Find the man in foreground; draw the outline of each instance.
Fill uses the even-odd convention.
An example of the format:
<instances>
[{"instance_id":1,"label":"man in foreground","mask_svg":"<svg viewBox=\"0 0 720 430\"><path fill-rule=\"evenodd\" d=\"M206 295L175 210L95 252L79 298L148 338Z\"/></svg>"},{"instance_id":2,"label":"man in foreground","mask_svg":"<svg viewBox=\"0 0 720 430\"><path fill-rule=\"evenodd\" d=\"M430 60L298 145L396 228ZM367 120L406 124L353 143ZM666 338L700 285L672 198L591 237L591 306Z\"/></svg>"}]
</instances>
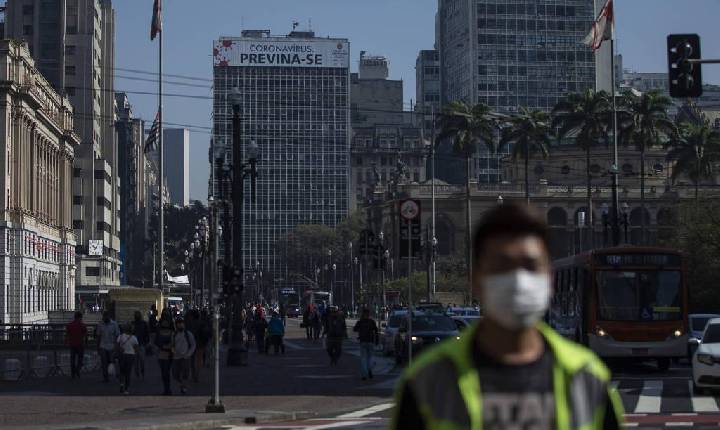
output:
<instances>
[{"instance_id":1,"label":"man in foreground","mask_svg":"<svg viewBox=\"0 0 720 430\"><path fill-rule=\"evenodd\" d=\"M550 429L620 429L622 421L622 407L618 394L610 387L610 372L592 352L563 338L540 321L548 309L551 292L550 258L548 248L548 230L543 220L529 207L505 204L488 212L475 232L473 244L473 295L479 298L484 316L483 320L465 332L459 341L448 341L422 354L404 374L397 395L397 404L391 429L428 429L451 428L494 429L519 428Z\"/></svg>"},{"instance_id":2,"label":"man in foreground","mask_svg":"<svg viewBox=\"0 0 720 430\"><path fill-rule=\"evenodd\" d=\"M376 322L371 318L369 309L363 308L361 315L361 319L356 322L353 331L358 333L358 337L360 345L360 364L361 378L363 381L369 378L373 379L372 368L372 359L374 346L378 344L379 336Z\"/></svg>"}]
</instances>

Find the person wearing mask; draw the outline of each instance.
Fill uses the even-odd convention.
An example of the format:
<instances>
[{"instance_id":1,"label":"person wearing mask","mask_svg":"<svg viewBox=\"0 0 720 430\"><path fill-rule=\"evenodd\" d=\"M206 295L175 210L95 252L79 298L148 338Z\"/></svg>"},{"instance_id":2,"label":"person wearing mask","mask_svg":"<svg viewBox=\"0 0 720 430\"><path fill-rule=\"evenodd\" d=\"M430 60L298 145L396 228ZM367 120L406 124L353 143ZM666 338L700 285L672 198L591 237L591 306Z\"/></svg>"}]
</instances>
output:
<instances>
[{"instance_id":1,"label":"person wearing mask","mask_svg":"<svg viewBox=\"0 0 720 430\"><path fill-rule=\"evenodd\" d=\"M342 352L342 343L345 338L347 338L347 332L346 323L343 315L338 310L337 306L330 306L327 315L325 329L325 333L327 337L326 344L327 352L330 358L330 365L337 365Z\"/></svg>"},{"instance_id":2,"label":"person wearing mask","mask_svg":"<svg viewBox=\"0 0 720 430\"><path fill-rule=\"evenodd\" d=\"M257 309L253 325L255 332L255 336L257 347L258 353L263 354L265 351L265 339L266 331L268 327L268 323L265 318L261 308Z\"/></svg>"},{"instance_id":3,"label":"person wearing mask","mask_svg":"<svg viewBox=\"0 0 720 430\"><path fill-rule=\"evenodd\" d=\"M171 311L167 308L162 311L160 319L158 323L157 330L155 337L155 346L157 349L158 359L163 385L163 395L172 395L170 381L173 359L175 326Z\"/></svg>"},{"instance_id":4,"label":"person wearing mask","mask_svg":"<svg viewBox=\"0 0 720 430\"><path fill-rule=\"evenodd\" d=\"M135 366L135 371L136 377L144 379L145 371L145 359L146 351L148 350L150 341L150 333L149 324L142 319L142 315L140 311L134 311L134 320L132 324L132 332L138 341L139 351L135 356L136 361Z\"/></svg>"},{"instance_id":5,"label":"person wearing mask","mask_svg":"<svg viewBox=\"0 0 720 430\"><path fill-rule=\"evenodd\" d=\"M131 379L132 369L139 351L139 343L137 337L132 334L133 326L132 324L125 324L123 327L122 333L116 340L116 347L118 351L119 358L120 384L120 392L126 395L129 395L129 388Z\"/></svg>"},{"instance_id":6,"label":"person wearing mask","mask_svg":"<svg viewBox=\"0 0 720 430\"><path fill-rule=\"evenodd\" d=\"M285 347L283 342L283 338L285 331L285 327L283 321L278 313L279 312L273 312L271 319L268 325L269 341L270 341L266 347L266 354L268 353L270 345L272 345L274 349L274 354L277 356L280 350L284 355L285 351Z\"/></svg>"},{"instance_id":7,"label":"person wearing mask","mask_svg":"<svg viewBox=\"0 0 720 430\"><path fill-rule=\"evenodd\" d=\"M180 386L181 394L187 394L187 383L190 376L190 366L191 358L196 348L196 343L193 334L188 330L186 330L184 319L179 316L176 321L176 330L173 343L174 347L173 352L173 376Z\"/></svg>"},{"instance_id":8,"label":"person wearing mask","mask_svg":"<svg viewBox=\"0 0 720 430\"><path fill-rule=\"evenodd\" d=\"M372 368L372 359L374 346L378 344L379 338L377 325L375 321L371 318L369 309L363 308L361 315L361 319L356 322L353 331L358 333L360 348L360 364L361 378L363 381L369 378L373 379Z\"/></svg>"},{"instance_id":9,"label":"person wearing mask","mask_svg":"<svg viewBox=\"0 0 720 430\"><path fill-rule=\"evenodd\" d=\"M113 320L112 320L108 311L104 311L103 314L101 323L96 327L96 334L98 345L98 355L100 356L103 379L105 383L109 382L109 372L108 368L110 364L114 362L115 342L118 337L121 333L117 323Z\"/></svg>"},{"instance_id":10,"label":"person wearing mask","mask_svg":"<svg viewBox=\"0 0 720 430\"><path fill-rule=\"evenodd\" d=\"M479 298L485 317L465 331L459 340L448 341L430 348L404 372L398 385L391 429L490 428L584 429L591 430L622 428L622 404L616 391L611 387L609 370L591 351L564 338L540 321L549 307L551 292L550 256L548 242L548 228L542 217L525 205L504 204L489 211L475 230L473 242L473 296Z\"/></svg>"},{"instance_id":11,"label":"person wearing mask","mask_svg":"<svg viewBox=\"0 0 720 430\"><path fill-rule=\"evenodd\" d=\"M82 322L83 316L82 312L78 311L74 313L74 320L66 326L66 342L70 349L71 373L71 378L79 378L83 366L84 356L84 350L88 331L86 325Z\"/></svg>"}]
</instances>

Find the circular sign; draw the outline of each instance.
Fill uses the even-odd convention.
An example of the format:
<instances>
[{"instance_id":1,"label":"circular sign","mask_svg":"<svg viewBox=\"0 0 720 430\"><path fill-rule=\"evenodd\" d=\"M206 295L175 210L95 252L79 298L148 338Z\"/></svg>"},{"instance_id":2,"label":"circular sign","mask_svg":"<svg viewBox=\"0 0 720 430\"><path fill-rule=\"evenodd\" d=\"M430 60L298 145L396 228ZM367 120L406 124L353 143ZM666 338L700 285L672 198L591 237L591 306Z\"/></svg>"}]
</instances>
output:
<instances>
[{"instance_id":1,"label":"circular sign","mask_svg":"<svg viewBox=\"0 0 720 430\"><path fill-rule=\"evenodd\" d=\"M400 213L402 217L406 220L412 220L418 216L419 212L419 206L417 202L413 200L406 200L401 203L400 208Z\"/></svg>"}]
</instances>

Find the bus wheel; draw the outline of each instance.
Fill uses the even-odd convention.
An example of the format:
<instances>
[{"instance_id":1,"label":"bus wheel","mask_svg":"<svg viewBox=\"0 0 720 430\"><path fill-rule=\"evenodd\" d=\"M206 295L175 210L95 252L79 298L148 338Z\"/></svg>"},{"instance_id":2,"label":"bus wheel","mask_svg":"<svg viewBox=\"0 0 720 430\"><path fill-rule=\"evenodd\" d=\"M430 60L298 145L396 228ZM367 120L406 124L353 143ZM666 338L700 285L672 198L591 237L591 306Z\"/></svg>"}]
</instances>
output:
<instances>
[{"instance_id":1,"label":"bus wheel","mask_svg":"<svg viewBox=\"0 0 720 430\"><path fill-rule=\"evenodd\" d=\"M671 362L669 358L661 358L657 360L658 369L662 372L666 372L669 370Z\"/></svg>"}]
</instances>

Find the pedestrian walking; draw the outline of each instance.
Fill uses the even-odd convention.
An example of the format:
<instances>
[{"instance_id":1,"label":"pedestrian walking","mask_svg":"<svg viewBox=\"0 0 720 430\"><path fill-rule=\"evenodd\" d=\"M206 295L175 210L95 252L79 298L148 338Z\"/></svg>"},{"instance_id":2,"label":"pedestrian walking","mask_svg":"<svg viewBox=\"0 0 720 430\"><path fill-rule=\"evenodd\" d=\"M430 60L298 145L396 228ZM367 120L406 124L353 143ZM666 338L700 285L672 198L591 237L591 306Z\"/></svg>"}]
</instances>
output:
<instances>
[{"instance_id":1,"label":"pedestrian walking","mask_svg":"<svg viewBox=\"0 0 720 430\"><path fill-rule=\"evenodd\" d=\"M610 373L601 360L591 351L564 338L541 321L548 309L551 295L549 230L543 218L526 205L505 204L488 211L473 235L473 297L480 298L484 315L482 320L465 330L458 341L442 343L429 349L406 370L399 383L391 429L424 429L469 428L513 429L517 428L598 430L622 428L623 410L621 399L611 384Z\"/></svg>"},{"instance_id":2,"label":"pedestrian walking","mask_svg":"<svg viewBox=\"0 0 720 430\"><path fill-rule=\"evenodd\" d=\"M372 366L372 358L375 345L379 343L379 335L376 322L371 318L369 309L363 308L361 315L361 319L357 321L353 329L358 335L360 346L360 364L361 380L373 379Z\"/></svg>"},{"instance_id":3,"label":"pedestrian walking","mask_svg":"<svg viewBox=\"0 0 720 430\"><path fill-rule=\"evenodd\" d=\"M331 306L327 315L325 328L326 342L326 347L330 360L330 365L337 365L342 352L342 342L347 336L346 323L343 314L339 312L337 306Z\"/></svg>"},{"instance_id":4,"label":"pedestrian walking","mask_svg":"<svg viewBox=\"0 0 720 430\"><path fill-rule=\"evenodd\" d=\"M258 353L261 354L265 352L265 339L266 331L268 327L268 323L264 317L262 310L262 308L258 308L256 312L254 323L255 336L257 347Z\"/></svg>"},{"instance_id":5,"label":"pedestrian walking","mask_svg":"<svg viewBox=\"0 0 720 430\"><path fill-rule=\"evenodd\" d=\"M78 311L75 312L73 321L66 325L66 342L70 350L71 378L79 378L83 366L84 358L84 350L88 331L86 325L82 322L83 316L82 312Z\"/></svg>"},{"instance_id":6,"label":"pedestrian walking","mask_svg":"<svg viewBox=\"0 0 720 430\"><path fill-rule=\"evenodd\" d=\"M311 310L312 305L307 305L303 311L302 318L302 322L301 327L305 328L306 340L313 340L312 326L310 322L310 318Z\"/></svg>"},{"instance_id":7,"label":"pedestrian walking","mask_svg":"<svg viewBox=\"0 0 720 430\"><path fill-rule=\"evenodd\" d=\"M277 356L280 350L284 355L285 349L283 339L285 332L285 326L282 319L278 313L274 311L272 317L268 325L269 339L270 341L266 347L266 354L268 351L271 344L274 350L274 354Z\"/></svg>"},{"instance_id":8,"label":"pedestrian walking","mask_svg":"<svg viewBox=\"0 0 720 430\"><path fill-rule=\"evenodd\" d=\"M133 328L133 324L123 324L122 334L117 337L116 344L117 354L119 358L120 392L128 396L133 366L136 361L140 347L137 337L132 334Z\"/></svg>"},{"instance_id":9,"label":"pedestrian walking","mask_svg":"<svg viewBox=\"0 0 720 430\"><path fill-rule=\"evenodd\" d=\"M108 311L104 311L103 314L101 323L96 327L96 332L98 351L101 361L101 369L104 383L109 382L109 368L110 364L114 364L115 342L118 337L121 333L117 323L113 320L112 320Z\"/></svg>"},{"instance_id":10,"label":"pedestrian walking","mask_svg":"<svg viewBox=\"0 0 720 430\"><path fill-rule=\"evenodd\" d=\"M320 311L317 307L313 307L313 309L310 317L311 321L312 330L313 338L316 342L320 337L322 332L323 324L322 316Z\"/></svg>"},{"instance_id":11,"label":"pedestrian walking","mask_svg":"<svg viewBox=\"0 0 720 430\"><path fill-rule=\"evenodd\" d=\"M136 377L144 379L145 373L145 359L147 352L145 351L150 351L150 331L148 322L147 322L142 319L142 315L140 311L135 311L134 316L134 320L132 324L132 332L138 341L138 352L135 356L135 373Z\"/></svg>"},{"instance_id":12,"label":"pedestrian walking","mask_svg":"<svg viewBox=\"0 0 720 430\"><path fill-rule=\"evenodd\" d=\"M198 382L199 380L201 370L205 365L208 346L212 337L212 330L207 311L205 310L199 313L198 326L196 340L196 348L194 356L194 369L193 378L194 382Z\"/></svg>"},{"instance_id":13,"label":"pedestrian walking","mask_svg":"<svg viewBox=\"0 0 720 430\"><path fill-rule=\"evenodd\" d=\"M190 367L191 359L196 348L196 343L193 334L188 330L186 330L184 319L179 316L176 321L176 331L174 335L173 347L173 377L180 386L181 394L187 394L187 383L190 377Z\"/></svg>"},{"instance_id":14,"label":"pedestrian walking","mask_svg":"<svg viewBox=\"0 0 720 430\"><path fill-rule=\"evenodd\" d=\"M175 326L171 311L166 308L162 312L157 328L157 332L155 338L155 346L158 352L158 359L163 386L163 395L172 395L170 381L173 358Z\"/></svg>"}]
</instances>

